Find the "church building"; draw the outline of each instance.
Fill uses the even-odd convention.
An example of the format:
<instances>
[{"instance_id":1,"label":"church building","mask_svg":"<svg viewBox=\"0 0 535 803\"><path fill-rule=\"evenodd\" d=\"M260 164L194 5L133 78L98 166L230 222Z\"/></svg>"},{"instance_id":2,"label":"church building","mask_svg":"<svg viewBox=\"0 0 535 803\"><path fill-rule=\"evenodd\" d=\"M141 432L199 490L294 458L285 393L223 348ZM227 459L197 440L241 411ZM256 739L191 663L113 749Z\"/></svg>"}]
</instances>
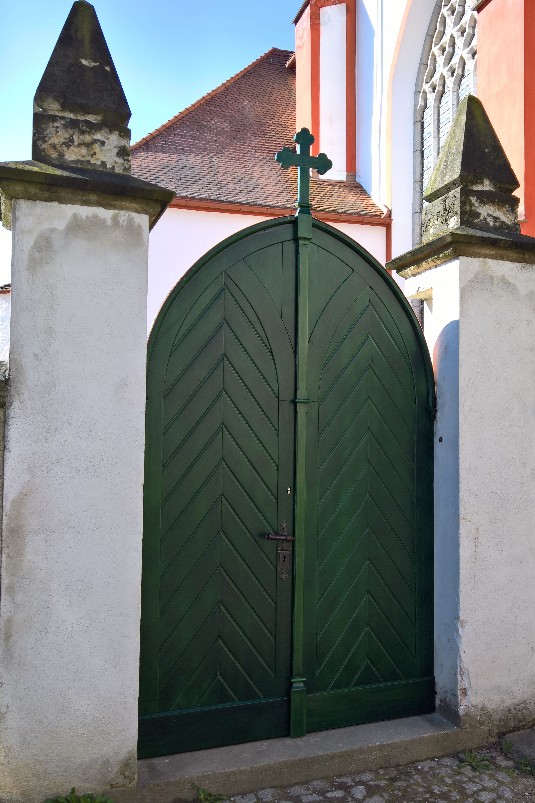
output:
<instances>
[{"instance_id":1,"label":"church building","mask_svg":"<svg viewBox=\"0 0 535 803\"><path fill-rule=\"evenodd\" d=\"M293 213L296 192L296 173L285 174L274 161L275 151L292 144L294 133L305 125L316 136L312 153L326 152L334 166L324 177L312 176L312 202L315 216L336 227L360 243L382 264L420 243L423 190L435 166L459 102L469 93L480 96L519 180L521 232L535 234L535 184L529 177L535 170L535 114L532 110L530 74L535 71L529 41L535 27L535 10L524 0L306 0L295 14L295 53L273 49L133 146L133 174L171 188L177 196L151 236L148 321L149 329L165 297L188 267L223 238L262 220Z\"/></svg>"},{"instance_id":2,"label":"church building","mask_svg":"<svg viewBox=\"0 0 535 803\"><path fill-rule=\"evenodd\" d=\"M31 161L0 163L0 216L12 239L13 304L8 345L9 372L0 378L0 591L0 798L7 803L38 803L63 789L103 790L128 803L219 787L231 795L256 789L258 767L272 786L352 770L363 743L322 733L395 719L409 721L406 738L386 725L379 740L374 729L363 761L391 762L468 750L535 721L534 559L535 442L535 175L535 7L532 0L310 0L294 0L295 51L274 48L131 147L130 109L93 4L75 0L35 94ZM259 762L244 747L239 768L198 774L190 753L260 741ZM7 285L0 288L0 323L8 318ZM136 787L139 767L157 787ZM279 758L272 758L269 740L279 739Z\"/></svg>"}]
</instances>

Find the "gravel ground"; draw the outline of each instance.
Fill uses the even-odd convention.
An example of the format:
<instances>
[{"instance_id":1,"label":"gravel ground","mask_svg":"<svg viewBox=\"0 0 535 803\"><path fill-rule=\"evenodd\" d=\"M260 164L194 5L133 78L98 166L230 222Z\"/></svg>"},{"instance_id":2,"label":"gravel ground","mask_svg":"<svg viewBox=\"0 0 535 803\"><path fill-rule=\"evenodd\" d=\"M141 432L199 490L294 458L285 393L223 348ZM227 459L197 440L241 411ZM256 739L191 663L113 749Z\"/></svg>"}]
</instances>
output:
<instances>
[{"instance_id":1,"label":"gravel ground","mask_svg":"<svg viewBox=\"0 0 535 803\"><path fill-rule=\"evenodd\" d=\"M234 803L341 803L360 801L367 803L495 803L510 801L514 803L535 803L535 772L529 768L517 765L503 754L497 744L484 750L426 761L404 766L315 781L283 788L271 788L229 798Z\"/></svg>"}]
</instances>

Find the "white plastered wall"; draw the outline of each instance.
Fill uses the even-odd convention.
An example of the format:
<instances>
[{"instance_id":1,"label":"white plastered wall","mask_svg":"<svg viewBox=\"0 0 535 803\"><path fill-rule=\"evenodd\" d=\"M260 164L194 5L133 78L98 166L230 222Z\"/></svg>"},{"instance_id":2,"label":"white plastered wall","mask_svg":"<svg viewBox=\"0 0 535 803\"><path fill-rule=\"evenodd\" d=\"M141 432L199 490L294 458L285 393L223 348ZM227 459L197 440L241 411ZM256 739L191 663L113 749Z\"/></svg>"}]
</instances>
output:
<instances>
[{"instance_id":1,"label":"white plastered wall","mask_svg":"<svg viewBox=\"0 0 535 803\"><path fill-rule=\"evenodd\" d=\"M439 707L467 724L478 722L499 731L530 723L535 717L535 632L533 625L535 586L533 579L533 520L535 513L535 417L535 276L532 265L487 259L462 257L407 280L407 291L427 298L426 336L433 351L438 406L435 439L435 637L437 694Z\"/></svg>"},{"instance_id":2,"label":"white plastered wall","mask_svg":"<svg viewBox=\"0 0 535 803\"><path fill-rule=\"evenodd\" d=\"M386 261L386 229L381 226L374 226L358 225L342 223L331 223L332 226L353 239L360 245L370 252L381 265L384 265Z\"/></svg>"},{"instance_id":3,"label":"white plastered wall","mask_svg":"<svg viewBox=\"0 0 535 803\"><path fill-rule=\"evenodd\" d=\"M534 265L463 257L460 261L460 392L459 396L460 446L460 610L459 633L460 655L459 702L461 717L490 721L500 730L532 722L535 717L535 629L532 622L535 602L533 521L535 517L535 278Z\"/></svg>"},{"instance_id":4,"label":"white plastered wall","mask_svg":"<svg viewBox=\"0 0 535 803\"><path fill-rule=\"evenodd\" d=\"M151 330L155 319L163 303L176 284L197 261L220 242L241 230L269 219L261 216L175 209L167 210L151 232L149 240L147 331ZM384 266L386 259L386 229L382 226L345 223L331 223L331 225L353 239L368 251ZM0 316L0 344L4 344L4 351L9 344L9 309ZM10 280L9 270L5 277L5 282ZM5 232L8 237L10 245L11 232Z\"/></svg>"},{"instance_id":5,"label":"white plastered wall","mask_svg":"<svg viewBox=\"0 0 535 803\"><path fill-rule=\"evenodd\" d=\"M0 371L5 370L9 360L9 347L10 337L9 332L10 328L11 306L11 295L8 291L7 293L0 293Z\"/></svg>"},{"instance_id":6,"label":"white plastered wall","mask_svg":"<svg viewBox=\"0 0 535 803\"><path fill-rule=\"evenodd\" d=\"M435 554L435 620L435 673L438 708L455 717L458 706L459 649L458 644L459 606L459 264L456 260L406 280L404 290L409 295L424 298L424 335L433 360L437 400L434 449L435 481L434 512Z\"/></svg>"},{"instance_id":7,"label":"white plastered wall","mask_svg":"<svg viewBox=\"0 0 535 803\"><path fill-rule=\"evenodd\" d=\"M10 281L11 271L11 232L7 230L0 225L0 285L6 284Z\"/></svg>"},{"instance_id":8,"label":"white plastered wall","mask_svg":"<svg viewBox=\"0 0 535 803\"><path fill-rule=\"evenodd\" d=\"M167 210L150 234L149 254L148 312L147 323L149 332L164 301L179 280L204 254L223 240L241 230L267 219L259 216L175 209ZM373 226L333 222L333 226L354 239L374 256L382 265L386 262L386 229L382 226Z\"/></svg>"},{"instance_id":9,"label":"white plastered wall","mask_svg":"<svg viewBox=\"0 0 535 803\"><path fill-rule=\"evenodd\" d=\"M247 227L266 220L264 216L232 214L181 209L168 209L151 232L149 240L149 266L147 323L149 332L164 301L179 280L202 256L221 241Z\"/></svg>"},{"instance_id":10,"label":"white plastered wall","mask_svg":"<svg viewBox=\"0 0 535 803\"><path fill-rule=\"evenodd\" d=\"M325 178L331 180L346 180L347 174L346 135L346 22L347 12L345 3L329 6L320 9L320 149L327 154L334 164Z\"/></svg>"},{"instance_id":11,"label":"white plastered wall","mask_svg":"<svg viewBox=\"0 0 535 803\"><path fill-rule=\"evenodd\" d=\"M49 202L17 200L13 205L13 306L6 434L0 625L0 711L0 799L6 803L41 803L46 796L76 786L82 792L135 783L136 769L145 387L148 220L146 215Z\"/></svg>"}]
</instances>

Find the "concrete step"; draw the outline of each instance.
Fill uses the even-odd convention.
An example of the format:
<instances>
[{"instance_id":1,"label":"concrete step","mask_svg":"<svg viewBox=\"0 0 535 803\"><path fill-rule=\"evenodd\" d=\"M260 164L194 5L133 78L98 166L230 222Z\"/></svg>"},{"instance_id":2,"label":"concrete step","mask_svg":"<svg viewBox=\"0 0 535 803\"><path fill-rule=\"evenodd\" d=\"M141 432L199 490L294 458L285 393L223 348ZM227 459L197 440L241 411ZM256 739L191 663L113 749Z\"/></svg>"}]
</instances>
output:
<instances>
[{"instance_id":1,"label":"concrete step","mask_svg":"<svg viewBox=\"0 0 535 803\"><path fill-rule=\"evenodd\" d=\"M534 769L535 769L535 728L524 729L524 730L508 734L507 736L503 737L501 741L504 752L516 761Z\"/></svg>"},{"instance_id":2,"label":"concrete step","mask_svg":"<svg viewBox=\"0 0 535 803\"><path fill-rule=\"evenodd\" d=\"M175 803L197 799L194 786L229 795L241 794L267 787L284 786L307 781L409 763L482 746L491 740L488 727L458 728L436 713L426 715L309 734L301 738L281 738L139 761L139 785L134 789L112 790L115 803Z\"/></svg>"}]
</instances>

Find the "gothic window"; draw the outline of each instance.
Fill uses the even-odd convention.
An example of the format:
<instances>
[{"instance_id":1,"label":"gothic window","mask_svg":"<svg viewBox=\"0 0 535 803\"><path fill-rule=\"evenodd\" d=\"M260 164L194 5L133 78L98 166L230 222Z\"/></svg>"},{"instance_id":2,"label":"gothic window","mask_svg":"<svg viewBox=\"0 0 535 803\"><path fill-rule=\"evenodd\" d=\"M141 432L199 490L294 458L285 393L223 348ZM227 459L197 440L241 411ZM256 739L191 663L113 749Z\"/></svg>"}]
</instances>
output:
<instances>
[{"instance_id":1,"label":"gothic window","mask_svg":"<svg viewBox=\"0 0 535 803\"><path fill-rule=\"evenodd\" d=\"M422 195L437 162L439 153L445 141L460 100L468 94L476 94L477 28L477 14L474 8L478 0L438 0L425 46L419 73L416 94L416 133L415 219L414 234L415 245L420 241Z\"/></svg>"}]
</instances>

